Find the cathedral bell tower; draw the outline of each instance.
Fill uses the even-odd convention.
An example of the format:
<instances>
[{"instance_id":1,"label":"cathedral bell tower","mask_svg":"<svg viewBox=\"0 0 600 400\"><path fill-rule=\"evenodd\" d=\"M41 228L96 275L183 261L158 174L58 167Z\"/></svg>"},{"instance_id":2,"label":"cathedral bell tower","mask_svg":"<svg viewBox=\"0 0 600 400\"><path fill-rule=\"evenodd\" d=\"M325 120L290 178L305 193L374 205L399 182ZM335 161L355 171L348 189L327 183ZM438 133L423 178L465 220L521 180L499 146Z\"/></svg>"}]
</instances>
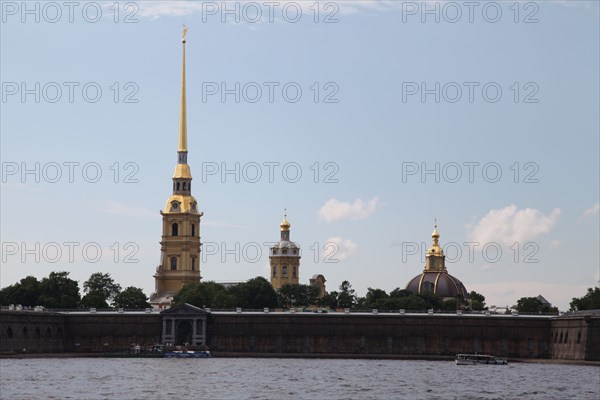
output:
<instances>
[{"instance_id":1,"label":"cathedral bell tower","mask_svg":"<svg viewBox=\"0 0 600 400\"><path fill-rule=\"evenodd\" d=\"M154 275L155 281L155 291L150 298L150 304L159 307L171 304L173 296L187 283L200 282L200 220L203 213L199 211L197 202L191 193L191 183L192 179L190 167L187 163L187 132L186 109L185 51L187 27L184 26L182 37L182 66L181 95L177 160L173 178L173 189L172 194L168 199L164 209L161 213L162 217L161 259Z\"/></svg>"},{"instance_id":2,"label":"cathedral bell tower","mask_svg":"<svg viewBox=\"0 0 600 400\"><path fill-rule=\"evenodd\" d=\"M271 246L270 251L271 283L274 289L278 289L287 284L297 285L299 282L300 249L298 245L290 240L290 231L291 225L287 220L287 216L285 212L284 219L280 225L280 241Z\"/></svg>"}]
</instances>

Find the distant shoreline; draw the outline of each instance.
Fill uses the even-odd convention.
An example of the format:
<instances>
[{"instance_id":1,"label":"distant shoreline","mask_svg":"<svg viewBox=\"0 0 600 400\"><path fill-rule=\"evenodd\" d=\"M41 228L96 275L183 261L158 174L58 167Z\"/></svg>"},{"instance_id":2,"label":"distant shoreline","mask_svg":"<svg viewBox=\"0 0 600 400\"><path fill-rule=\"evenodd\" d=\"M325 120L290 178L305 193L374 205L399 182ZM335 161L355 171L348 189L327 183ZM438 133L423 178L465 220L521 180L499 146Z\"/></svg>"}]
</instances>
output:
<instances>
[{"instance_id":1,"label":"distant shoreline","mask_svg":"<svg viewBox=\"0 0 600 400\"><path fill-rule=\"evenodd\" d=\"M219 358L275 358L298 359L352 359L395 360L436 361L453 361L456 357L443 355L435 356L416 355L368 354L316 354L282 353L252 353L230 352L213 352L214 357ZM145 357L136 355L108 353L110 354L100 353L16 353L14 354L0 354L0 360L5 359L43 359L58 358L62 359L71 358L156 358L149 355ZM508 358L509 363L527 363L550 364L576 365L591 366L600 366L600 361L571 360L563 359L544 359Z\"/></svg>"}]
</instances>

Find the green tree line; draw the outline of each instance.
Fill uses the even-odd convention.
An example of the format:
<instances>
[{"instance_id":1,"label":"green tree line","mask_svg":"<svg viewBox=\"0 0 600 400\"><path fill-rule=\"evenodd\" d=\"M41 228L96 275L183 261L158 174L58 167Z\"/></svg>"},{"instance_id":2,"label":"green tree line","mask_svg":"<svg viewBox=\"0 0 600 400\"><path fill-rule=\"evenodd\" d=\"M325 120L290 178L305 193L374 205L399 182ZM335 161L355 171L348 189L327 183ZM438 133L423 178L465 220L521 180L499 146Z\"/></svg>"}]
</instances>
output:
<instances>
[{"instance_id":1,"label":"green tree line","mask_svg":"<svg viewBox=\"0 0 600 400\"><path fill-rule=\"evenodd\" d=\"M91 308L105 309L111 307L137 309L151 307L142 289L131 286L122 290L120 285L116 283L110 275L99 272L93 273L83 285L85 295L81 297L78 281L69 278L69 272L61 272L51 272L40 281L36 277L28 276L16 283L0 290L0 305L19 304L26 307L42 306L47 308L60 309Z\"/></svg>"}]
</instances>

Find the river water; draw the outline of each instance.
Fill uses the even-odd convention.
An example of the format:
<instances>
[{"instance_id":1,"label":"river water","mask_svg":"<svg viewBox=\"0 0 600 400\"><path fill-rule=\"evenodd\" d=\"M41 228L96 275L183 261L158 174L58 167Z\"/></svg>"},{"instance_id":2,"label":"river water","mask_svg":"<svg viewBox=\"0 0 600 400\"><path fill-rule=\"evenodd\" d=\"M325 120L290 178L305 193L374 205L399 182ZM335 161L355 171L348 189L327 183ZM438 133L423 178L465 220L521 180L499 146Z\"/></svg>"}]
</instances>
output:
<instances>
[{"instance_id":1,"label":"river water","mask_svg":"<svg viewBox=\"0 0 600 400\"><path fill-rule=\"evenodd\" d=\"M54 359L0 359L0 398L5 399L181 399L440 399L575 399L600 399L600 367L556 364L516 363L506 366L457 366L449 361L287 359L218 358L208 359L143 359L58 358Z\"/></svg>"}]
</instances>

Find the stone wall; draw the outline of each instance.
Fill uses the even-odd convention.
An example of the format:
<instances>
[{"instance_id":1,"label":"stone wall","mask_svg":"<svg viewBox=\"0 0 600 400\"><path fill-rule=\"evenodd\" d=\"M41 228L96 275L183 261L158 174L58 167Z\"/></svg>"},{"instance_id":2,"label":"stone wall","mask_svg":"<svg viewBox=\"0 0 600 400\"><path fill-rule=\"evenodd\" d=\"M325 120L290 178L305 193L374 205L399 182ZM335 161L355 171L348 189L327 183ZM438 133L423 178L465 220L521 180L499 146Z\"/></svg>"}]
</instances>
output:
<instances>
[{"instance_id":1,"label":"stone wall","mask_svg":"<svg viewBox=\"0 0 600 400\"><path fill-rule=\"evenodd\" d=\"M127 352L134 343L142 346L160 343L162 330L162 318L160 314L154 313L112 313L91 313L69 314L65 320L65 326L67 334L65 338L65 350L69 352Z\"/></svg>"},{"instance_id":2,"label":"stone wall","mask_svg":"<svg viewBox=\"0 0 600 400\"><path fill-rule=\"evenodd\" d=\"M64 351L65 323L64 324L65 316L61 314L32 311L8 311L2 310L0 320L0 351L2 354L27 353L52 353Z\"/></svg>"},{"instance_id":3,"label":"stone wall","mask_svg":"<svg viewBox=\"0 0 600 400\"><path fill-rule=\"evenodd\" d=\"M309 355L328 354L347 354L451 356L460 353L478 352L510 357L529 358L545 358L549 357L550 319L542 318L483 316L415 315L383 314L374 315L364 314L271 314L257 315L232 313L211 315L208 322L209 346L213 352L260 353L297 353Z\"/></svg>"},{"instance_id":4,"label":"stone wall","mask_svg":"<svg viewBox=\"0 0 600 400\"><path fill-rule=\"evenodd\" d=\"M515 358L547 358L571 360L600 360L600 316L576 316L549 318L519 316L447 315L356 314L330 313L231 313L210 313L207 323L208 345L215 354L236 353L249 356L260 355L295 354L299 356L329 355L342 357L356 355L384 357L413 356L417 357L444 356L475 352ZM28 353L78 352L127 352L133 344L150 345L161 342L162 316L157 313L84 312L63 314L31 311L1 311L0 318L0 350L1 354Z\"/></svg>"},{"instance_id":5,"label":"stone wall","mask_svg":"<svg viewBox=\"0 0 600 400\"><path fill-rule=\"evenodd\" d=\"M554 319L551 322L550 357L554 359L585 360L594 361L600 361L600 316L582 315L581 316L565 317Z\"/></svg>"}]
</instances>

